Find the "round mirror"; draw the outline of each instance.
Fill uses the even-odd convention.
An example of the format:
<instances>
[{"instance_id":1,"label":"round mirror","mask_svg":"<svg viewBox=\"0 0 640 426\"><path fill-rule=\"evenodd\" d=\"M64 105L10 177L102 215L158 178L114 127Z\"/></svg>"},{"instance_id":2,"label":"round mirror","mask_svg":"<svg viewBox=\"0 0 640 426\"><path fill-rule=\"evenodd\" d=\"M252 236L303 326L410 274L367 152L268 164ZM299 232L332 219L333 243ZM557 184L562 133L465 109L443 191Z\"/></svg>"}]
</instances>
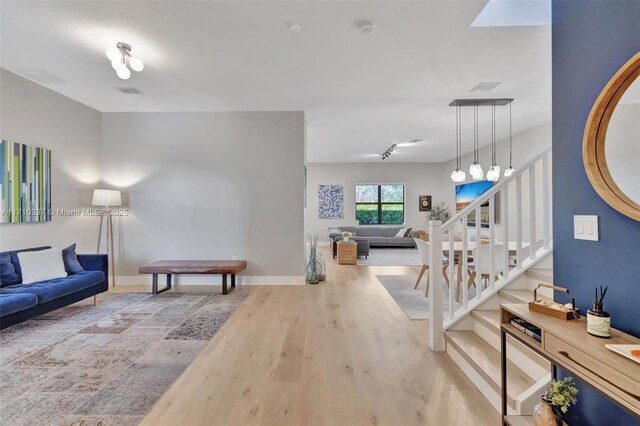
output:
<instances>
[{"instance_id":1,"label":"round mirror","mask_svg":"<svg viewBox=\"0 0 640 426\"><path fill-rule=\"evenodd\" d=\"M638 53L621 68L608 83L593 106L586 125L583 146L583 160L588 177L597 193L612 207L631 218L640 221L640 53Z\"/></svg>"},{"instance_id":2,"label":"round mirror","mask_svg":"<svg viewBox=\"0 0 640 426\"><path fill-rule=\"evenodd\" d=\"M610 120L605 138L605 157L608 169L614 182L620 190L624 194L637 204L640 204L640 78L636 78L632 84L626 89L614 111Z\"/></svg>"}]
</instances>

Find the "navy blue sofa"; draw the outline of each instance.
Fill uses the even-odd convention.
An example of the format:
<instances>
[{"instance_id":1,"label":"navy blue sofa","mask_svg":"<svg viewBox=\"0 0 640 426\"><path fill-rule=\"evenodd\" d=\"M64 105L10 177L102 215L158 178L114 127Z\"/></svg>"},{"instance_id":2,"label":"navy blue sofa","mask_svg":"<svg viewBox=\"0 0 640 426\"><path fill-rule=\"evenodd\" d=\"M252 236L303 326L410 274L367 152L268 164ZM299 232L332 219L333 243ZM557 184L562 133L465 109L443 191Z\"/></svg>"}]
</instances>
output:
<instances>
[{"instance_id":1,"label":"navy blue sofa","mask_svg":"<svg viewBox=\"0 0 640 426\"><path fill-rule=\"evenodd\" d=\"M0 330L5 328L74 303L108 290L108 260L107 255L100 254L90 255L78 255L78 260L85 270L62 278L28 284L22 284L22 273L17 254L24 251L35 251L51 248L46 246L14 251L0 252Z\"/></svg>"}]
</instances>

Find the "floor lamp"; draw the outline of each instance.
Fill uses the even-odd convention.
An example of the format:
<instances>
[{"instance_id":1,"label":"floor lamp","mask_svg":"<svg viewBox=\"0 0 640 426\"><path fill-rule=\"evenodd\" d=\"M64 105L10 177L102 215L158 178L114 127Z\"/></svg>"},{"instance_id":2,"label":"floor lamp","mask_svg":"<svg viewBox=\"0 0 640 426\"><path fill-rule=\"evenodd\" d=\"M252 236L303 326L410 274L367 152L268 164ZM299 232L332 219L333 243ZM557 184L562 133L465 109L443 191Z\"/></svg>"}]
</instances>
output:
<instances>
[{"instance_id":1,"label":"floor lamp","mask_svg":"<svg viewBox=\"0 0 640 426\"><path fill-rule=\"evenodd\" d=\"M105 207L105 213L100 215L100 225L97 246L97 253L99 253L101 244L103 223L106 214L107 220L107 253L110 259L112 276L112 282L114 287L116 286L115 275L115 259L114 248L113 229L111 207L118 207L122 205L121 198L121 192L117 190L95 189L93 195L92 205L95 206Z\"/></svg>"}]
</instances>

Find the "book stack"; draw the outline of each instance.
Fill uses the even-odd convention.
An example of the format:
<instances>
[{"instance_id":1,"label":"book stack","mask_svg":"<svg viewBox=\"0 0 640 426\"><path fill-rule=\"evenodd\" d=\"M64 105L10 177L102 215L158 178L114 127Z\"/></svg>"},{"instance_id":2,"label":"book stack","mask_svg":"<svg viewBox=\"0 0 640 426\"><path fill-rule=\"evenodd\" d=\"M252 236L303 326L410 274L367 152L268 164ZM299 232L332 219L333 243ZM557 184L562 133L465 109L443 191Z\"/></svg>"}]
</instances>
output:
<instances>
[{"instance_id":1,"label":"book stack","mask_svg":"<svg viewBox=\"0 0 640 426\"><path fill-rule=\"evenodd\" d=\"M520 318L511 318L510 323L519 330L531 337L541 343L541 329L526 321Z\"/></svg>"}]
</instances>

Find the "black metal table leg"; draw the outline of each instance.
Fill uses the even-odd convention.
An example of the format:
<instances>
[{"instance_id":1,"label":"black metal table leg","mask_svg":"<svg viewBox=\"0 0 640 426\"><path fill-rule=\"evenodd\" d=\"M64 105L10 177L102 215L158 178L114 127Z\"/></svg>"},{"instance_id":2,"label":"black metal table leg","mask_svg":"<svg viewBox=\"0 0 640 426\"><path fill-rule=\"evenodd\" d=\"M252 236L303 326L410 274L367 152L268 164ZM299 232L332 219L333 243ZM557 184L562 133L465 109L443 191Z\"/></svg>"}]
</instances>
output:
<instances>
[{"instance_id":1,"label":"black metal table leg","mask_svg":"<svg viewBox=\"0 0 640 426\"><path fill-rule=\"evenodd\" d=\"M236 276L235 274L231 274L231 288L234 289L235 289L236 285Z\"/></svg>"},{"instance_id":2,"label":"black metal table leg","mask_svg":"<svg viewBox=\"0 0 640 426\"><path fill-rule=\"evenodd\" d=\"M158 289L158 274L153 274L152 277L152 294L158 294L166 291L170 289L172 285L171 280L171 274L167 274L166 279L166 283L167 283L166 287L162 288L163 289Z\"/></svg>"},{"instance_id":3,"label":"black metal table leg","mask_svg":"<svg viewBox=\"0 0 640 426\"><path fill-rule=\"evenodd\" d=\"M228 293L227 288L227 274L222 274L222 294L225 295Z\"/></svg>"}]
</instances>

